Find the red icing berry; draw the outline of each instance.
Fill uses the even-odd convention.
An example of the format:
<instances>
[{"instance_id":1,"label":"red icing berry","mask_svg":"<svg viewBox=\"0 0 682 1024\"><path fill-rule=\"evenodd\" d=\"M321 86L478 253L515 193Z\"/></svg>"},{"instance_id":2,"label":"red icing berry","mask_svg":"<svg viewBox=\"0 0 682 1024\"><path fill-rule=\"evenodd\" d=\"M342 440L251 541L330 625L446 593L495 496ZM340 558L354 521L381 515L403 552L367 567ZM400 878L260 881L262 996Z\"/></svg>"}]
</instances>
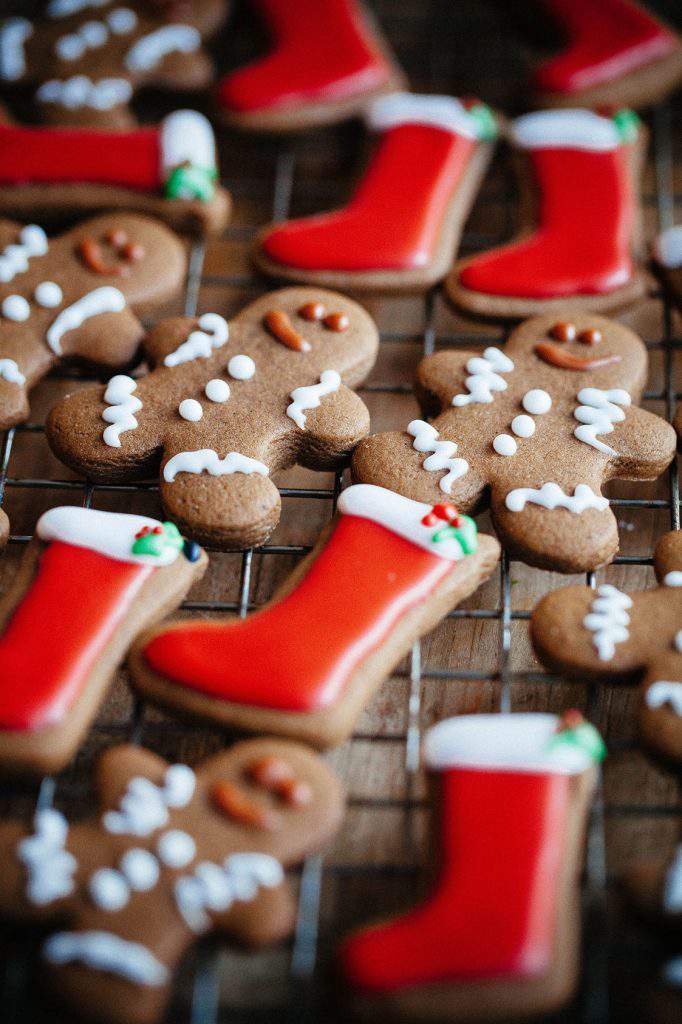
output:
<instances>
[{"instance_id":1,"label":"red icing berry","mask_svg":"<svg viewBox=\"0 0 682 1024\"><path fill-rule=\"evenodd\" d=\"M441 503L433 506L432 513L439 519L452 523L453 525L457 525L459 521L459 515L455 506L449 503Z\"/></svg>"},{"instance_id":2,"label":"red icing berry","mask_svg":"<svg viewBox=\"0 0 682 1024\"><path fill-rule=\"evenodd\" d=\"M584 720L582 713L576 709L570 709L562 714L557 731L561 731L576 728L582 724Z\"/></svg>"},{"instance_id":3,"label":"red icing berry","mask_svg":"<svg viewBox=\"0 0 682 1024\"><path fill-rule=\"evenodd\" d=\"M150 527L145 525L136 533L135 538L140 539L146 536L151 532Z\"/></svg>"},{"instance_id":4,"label":"red icing berry","mask_svg":"<svg viewBox=\"0 0 682 1024\"><path fill-rule=\"evenodd\" d=\"M437 525L439 520L437 516L432 513L428 513L423 517L421 521L424 526L431 527Z\"/></svg>"},{"instance_id":5,"label":"red icing berry","mask_svg":"<svg viewBox=\"0 0 682 1024\"><path fill-rule=\"evenodd\" d=\"M152 531L152 533L159 535L163 533L163 527L159 525L155 527L154 527Z\"/></svg>"}]
</instances>

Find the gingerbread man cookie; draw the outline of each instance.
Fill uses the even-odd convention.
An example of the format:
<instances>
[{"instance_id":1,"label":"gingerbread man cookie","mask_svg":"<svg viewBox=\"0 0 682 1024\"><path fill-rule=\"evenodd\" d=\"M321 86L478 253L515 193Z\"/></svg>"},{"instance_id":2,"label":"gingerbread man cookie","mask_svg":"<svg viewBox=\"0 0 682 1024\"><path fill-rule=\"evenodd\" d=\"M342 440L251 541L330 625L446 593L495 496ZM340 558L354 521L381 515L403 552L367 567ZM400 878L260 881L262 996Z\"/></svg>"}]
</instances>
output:
<instances>
[{"instance_id":1,"label":"gingerbread man cookie","mask_svg":"<svg viewBox=\"0 0 682 1024\"><path fill-rule=\"evenodd\" d=\"M628 682L643 675L640 729L647 744L668 758L682 763L682 530L663 535L655 549L655 566L659 587L639 593L628 594L609 584L601 584L595 591L585 586L571 586L547 594L534 610L531 621L531 635L537 655L550 669L582 680L589 678Z\"/></svg>"},{"instance_id":2,"label":"gingerbread man cookie","mask_svg":"<svg viewBox=\"0 0 682 1024\"><path fill-rule=\"evenodd\" d=\"M600 490L604 482L612 478L652 480L671 462L675 449L674 431L667 422L637 407L647 375L647 353L642 341L624 325L593 315L572 312L570 322L542 315L514 329L504 351L490 346L481 354L456 350L442 351L423 360L418 370L417 392L426 415L439 413L433 424L414 419L405 431L377 434L360 443L352 464L354 480L382 485L421 501L435 502L444 495L465 512L477 507L488 488L496 530L513 556L533 565L568 573L591 570L612 559L618 548L617 522Z\"/></svg>"},{"instance_id":3,"label":"gingerbread man cookie","mask_svg":"<svg viewBox=\"0 0 682 1024\"><path fill-rule=\"evenodd\" d=\"M144 332L136 314L145 314L177 294L185 278L187 256L181 241L163 225L140 215L108 214L81 223L68 232L49 241L41 227L0 220L0 429L27 419L29 411L27 393L61 358L75 357L103 367L127 366L135 356Z\"/></svg>"},{"instance_id":4,"label":"gingerbread man cookie","mask_svg":"<svg viewBox=\"0 0 682 1024\"><path fill-rule=\"evenodd\" d=\"M203 39L217 31L226 13L226 0L195 0L190 4L159 4L113 0L47 0L44 17L34 22L19 16L0 22L0 81L10 85L35 86L34 100L41 118L54 124L120 129L133 127L135 120L128 106L138 88L150 85L176 91L197 91L206 89L213 77L213 65L203 47Z\"/></svg>"},{"instance_id":5,"label":"gingerbread man cookie","mask_svg":"<svg viewBox=\"0 0 682 1024\"><path fill-rule=\"evenodd\" d=\"M161 321L146 338L145 349L155 370L139 382L119 374L105 387L85 389L59 403L49 414L47 429L49 443L62 461L91 479L101 481L131 480L151 475L161 464L161 497L168 514L187 534L215 545L244 547L262 542L278 524L281 498L269 475L297 463L325 470L340 465L369 429L369 414L362 400L349 389L362 381L373 365L378 345L377 329L362 307L338 294L317 289L293 288L261 296L229 323L214 313Z\"/></svg>"},{"instance_id":6,"label":"gingerbread man cookie","mask_svg":"<svg viewBox=\"0 0 682 1024\"><path fill-rule=\"evenodd\" d=\"M344 801L339 781L320 759L298 744L258 739L240 744L208 760L195 771L183 764L170 765L147 750L130 746L114 747L101 757L96 775L102 813L74 826L56 809L38 810L30 827L16 821L0 824L0 849L4 866L0 883L0 914L12 920L36 922L52 932L42 945L41 956L55 990L73 1010L108 1024L152 1024L163 1016L177 965L188 948L211 932L222 932L252 947L279 940L291 932L295 908L283 871L330 838L340 825Z\"/></svg>"}]
</instances>

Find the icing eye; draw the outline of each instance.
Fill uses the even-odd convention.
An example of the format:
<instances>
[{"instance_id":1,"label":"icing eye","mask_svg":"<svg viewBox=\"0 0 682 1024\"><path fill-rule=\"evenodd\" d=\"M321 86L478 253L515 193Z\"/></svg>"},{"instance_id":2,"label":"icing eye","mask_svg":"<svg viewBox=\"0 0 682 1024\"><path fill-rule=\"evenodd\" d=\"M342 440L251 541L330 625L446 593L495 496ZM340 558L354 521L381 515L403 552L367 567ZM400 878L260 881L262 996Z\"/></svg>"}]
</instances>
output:
<instances>
[{"instance_id":1,"label":"icing eye","mask_svg":"<svg viewBox=\"0 0 682 1024\"><path fill-rule=\"evenodd\" d=\"M560 342L570 342L576 339L576 328L574 324L569 322L557 322L551 329L549 333L551 337Z\"/></svg>"},{"instance_id":2,"label":"icing eye","mask_svg":"<svg viewBox=\"0 0 682 1024\"><path fill-rule=\"evenodd\" d=\"M2 313L5 318L15 322L24 322L30 317L30 307L28 302L24 297L17 295L10 295L3 300L2 305Z\"/></svg>"},{"instance_id":3,"label":"icing eye","mask_svg":"<svg viewBox=\"0 0 682 1024\"><path fill-rule=\"evenodd\" d=\"M311 301L300 307L297 311L297 315L308 322L314 322L322 320L326 314L326 307L320 302Z\"/></svg>"},{"instance_id":4,"label":"icing eye","mask_svg":"<svg viewBox=\"0 0 682 1024\"><path fill-rule=\"evenodd\" d=\"M346 331L350 323L349 318L345 313L336 312L328 315L324 318L323 323L324 327L331 331L339 333Z\"/></svg>"},{"instance_id":5,"label":"icing eye","mask_svg":"<svg viewBox=\"0 0 682 1024\"><path fill-rule=\"evenodd\" d=\"M34 294L35 299L38 305L44 308L55 308L60 305L63 299L63 295L61 287L54 282L46 281L40 283L36 288Z\"/></svg>"},{"instance_id":6,"label":"icing eye","mask_svg":"<svg viewBox=\"0 0 682 1024\"><path fill-rule=\"evenodd\" d=\"M594 345L600 343L602 340L602 334L600 330L596 328L582 330L578 335L578 341L583 344L588 345Z\"/></svg>"}]
</instances>

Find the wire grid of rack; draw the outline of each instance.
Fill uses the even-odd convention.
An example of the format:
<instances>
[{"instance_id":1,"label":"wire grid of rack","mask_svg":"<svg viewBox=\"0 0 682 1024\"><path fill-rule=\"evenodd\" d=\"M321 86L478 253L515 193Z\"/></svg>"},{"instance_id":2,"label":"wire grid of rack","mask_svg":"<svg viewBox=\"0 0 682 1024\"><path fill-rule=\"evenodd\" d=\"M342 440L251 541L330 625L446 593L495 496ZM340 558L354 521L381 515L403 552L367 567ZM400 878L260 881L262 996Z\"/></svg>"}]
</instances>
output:
<instances>
[{"instance_id":1,"label":"wire grid of rack","mask_svg":"<svg viewBox=\"0 0 682 1024\"><path fill-rule=\"evenodd\" d=\"M349 746L365 745L370 768L383 759L402 775L401 787L354 787L350 769L349 818L339 855L322 854L308 858L297 878L298 908L294 937L284 950L249 961L205 946L189 959L168 1019L206 1024L228 1021L335 1019L338 1012L330 995L328 969L335 943L348 925L365 922L373 905L385 915L415 899L427 876L423 865L425 802L418 755L425 721L439 717L428 694L464 687L471 707L471 687L487 685L487 705L503 712L528 707L527 687L548 691L553 711L577 703L603 728L609 726L603 686L576 687L532 667L517 670L513 658L530 613L528 603L512 601L515 574L505 553L496 583L447 616L445 644L416 644L409 659L385 685L385 692L397 687L388 718L399 726L374 729L362 720ZM644 985L653 984L641 961L654 971L663 953L653 937L613 924L612 880L607 869L608 820L677 822L680 811L675 784L648 784L660 799L608 801L601 790L590 818L584 886L585 968L581 992L567 1019L593 1023L637 1017L639 1002L619 997L614 978L630 994L633 976ZM86 787L95 750L115 739L166 746L175 753L195 750L202 730L170 723L136 701L113 729L105 713L94 727L94 740L65 777L43 779L37 789L24 785L3 794L3 805L29 815L31 806L74 802ZM45 446L42 422L32 422L7 432L1 442L0 499L24 491L50 494L50 504L81 501L87 506L114 498L130 503L156 500L156 484L103 486L79 482L68 477L28 476L14 470L16 445ZM424 356L447 344L468 347L491 342L473 325L440 315L435 291L423 297L420 330L391 317L391 329L381 331L382 351L415 344ZM277 543L276 539L256 551L240 552L238 570L230 569L230 599L187 600L185 614L245 614L257 605L254 565L281 559L285 568L309 549L309 543ZM242 268L222 273L215 258L206 270L204 246L192 247L183 310L191 315L204 308L213 288L233 289L250 296L268 286ZM32 1008L32 1019L55 1019L55 1010L40 999L35 1005L28 955L32 945L12 934L2 972L2 991L10 1022ZM650 200L661 228L673 222L675 203L671 107L663 106L652 115L654 190ZM370 855L342 857L353 845L353 812L370 816L370 832L382 810L392 815L392 830L407 850L407 856L378 862ZM661 359L661 383L644 395L672 417L676 400L674 315L661 294L661 336L647 339L648 348ZM616 509L664 516L663 528L680 528L680 498L677 468L674 464L652 497L627 496L611 499ZM264 151L275 162L270 213L275 221L289 215L295 190L300 144L283 142ZM295 520L297 503L315 501L331 516L344 479L339 471L332 480L282 487L286 515ZM360 393L387 406L410 395L409 380L386 382L372 378ZM440 23L434 12L426 29L430 64L427 86L442 88L443 55L438 45ZM613 565L634 570L652 565L650 539L645 553L620 555ZM485 627L487 648L494 631L493 661L476 658L477 629ZM225 243L245 244L256 227L235 225L226 231ZM498 240L469 229L463 239L464 249L484 248ZM467 628L474 630L466 657L454 667L450 656ZM633 738L614 736L608 747L627 758L636 750ZM16 532L10 537L11 550L22 548L30 534ZM227 178L239 208L242 178ZM344 752L331 756L341 771L352 765ZM77 376L61 370L53 376L69 385ZM507 216L512 211L511 195L506 188L503 198ZM245 975L247 985L234 987L234 974ZM255 987L267 997L253 999ZM217 735L212 741L219 746L226 737ZM395 11L384 12L389 26ZM403 704L396 718L395 701Z\"/></svg>"}]
</instances>

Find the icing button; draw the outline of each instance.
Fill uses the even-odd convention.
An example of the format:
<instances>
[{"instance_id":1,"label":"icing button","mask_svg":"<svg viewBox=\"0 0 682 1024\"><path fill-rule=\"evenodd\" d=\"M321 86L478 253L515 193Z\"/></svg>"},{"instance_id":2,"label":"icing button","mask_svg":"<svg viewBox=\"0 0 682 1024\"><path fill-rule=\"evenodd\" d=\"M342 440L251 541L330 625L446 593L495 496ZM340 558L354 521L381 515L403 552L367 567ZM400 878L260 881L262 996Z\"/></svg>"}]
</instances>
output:
<instances>
[{"instance_id":1,"label":"icing button","mask_svg":"<svg viewBox=\"0 0 682 1024\"><path fill-rule=\"evenodd\" d=\"M502 456L513 456L517 451L518 446L514 438L507 434L499 434L494 439L492 443L495 451Z\"/></svg>"},{"instance_id":2,"label":"icing button","mask_svg":"<svg viewBox=\"0 0 682 1024\"><path fill-rule=\"evenodd\" d=\"M24 322L30 317L30 307L28 302L24 297L17 295L10 295L5 298L2 303L2 313L5 318L15 322Z\"/></svg>"},{"instance_id":3,"label":"icing button","mask_svg":"<svg viewBox=\"0 0 682 1024\"><path fill-rule=\"evenodd\" d=\"M197 422L203 418L203 410L201 404L195 399L189 398L180 402L178 409L179 415L184 419L191 422Z\"/></svg>"}]
</instances>

